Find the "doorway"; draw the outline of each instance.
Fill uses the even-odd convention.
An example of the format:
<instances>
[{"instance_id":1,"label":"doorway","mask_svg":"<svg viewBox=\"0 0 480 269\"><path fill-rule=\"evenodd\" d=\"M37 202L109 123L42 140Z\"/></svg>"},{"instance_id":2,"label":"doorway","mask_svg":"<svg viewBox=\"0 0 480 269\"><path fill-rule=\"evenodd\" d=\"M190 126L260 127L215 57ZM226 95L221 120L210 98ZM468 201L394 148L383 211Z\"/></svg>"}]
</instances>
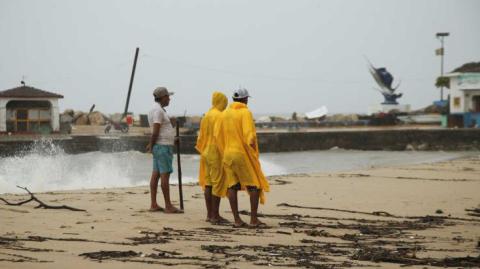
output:
<instances>
[{"instance_id":1,"label":"doorway","mask_svg":"<svg viewBox=\"0 0 480 269\"><path fill-rule=\"evenodd\" d=\"M473 106L473 112L478 113L480 113L480 96L473 96L472 100Z\"/></svg>"}]
</instances>

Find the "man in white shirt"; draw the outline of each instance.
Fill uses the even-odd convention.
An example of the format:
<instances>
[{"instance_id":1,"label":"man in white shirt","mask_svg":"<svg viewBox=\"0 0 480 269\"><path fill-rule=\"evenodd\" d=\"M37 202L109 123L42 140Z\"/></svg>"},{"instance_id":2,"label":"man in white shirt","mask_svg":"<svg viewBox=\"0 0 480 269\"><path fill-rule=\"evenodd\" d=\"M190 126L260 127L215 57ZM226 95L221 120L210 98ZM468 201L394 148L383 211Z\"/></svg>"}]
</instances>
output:
<instances>
[{"instance_id":1,"label":"man in white shirt","mask_svg":"<svg viewBox=\"0 0 480 269\"><path fill-rule=\"evenodd\" d=\"M153 169L150 182L150 186L151 202L150 211L163 211L166 213L182 213L184 212L173 206L170 199L169 186L169 181L170 175L173 171L172 163L173 161L173 146L176 142L175 137L175 133L172 122L168 116L164 107L168 106L170 101L170 97L174 92L168 92L167 88L163 87L157 87L153 93L156 104L154 108L149 113L148 118L152 131L151 139L147 147L147 152L152 153L153 157ZM156 199L159 177L161 180L161 187L165 202L165 210L158 206Z\"/></svg>"}]
</instances>

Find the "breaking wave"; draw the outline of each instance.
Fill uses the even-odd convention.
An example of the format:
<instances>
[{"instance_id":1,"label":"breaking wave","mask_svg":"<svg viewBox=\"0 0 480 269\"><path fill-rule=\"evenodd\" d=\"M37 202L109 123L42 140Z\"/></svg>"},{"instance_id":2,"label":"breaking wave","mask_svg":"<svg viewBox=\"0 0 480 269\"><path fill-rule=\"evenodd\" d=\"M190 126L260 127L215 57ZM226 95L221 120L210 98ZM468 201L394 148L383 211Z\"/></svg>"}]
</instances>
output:
<instances>
[{"instance_id":1,"label":"breaking wave","mask_svg":"<svg viewBox=\"0 0 480 269\"><path fill-rule=\"evenodd\" d=\"M39 140L31 147L16 156L0 158L0 193L24 192L16 187L17 185L27 187L34 192L42 192L46 191L101 188L124 187L148 185L151 176L152 162L151 155L133 151L112 153L94 152L79 154L66 154L62 148L49 140ZM411 164L416 163L440 161L460 157L466 153L421 152L352 151L336 149L335 150L261 154L261 166L266 176L279 175L294 173L305 173L348 170L366 168L373 166ZM182 167L183 183L192 183L197 181L199 156L195 154L182 155ZM171 176L170 182L173 184L177 183L176 166L177 162L174 158L174 172Z\"/></svg>"}]
</instances>

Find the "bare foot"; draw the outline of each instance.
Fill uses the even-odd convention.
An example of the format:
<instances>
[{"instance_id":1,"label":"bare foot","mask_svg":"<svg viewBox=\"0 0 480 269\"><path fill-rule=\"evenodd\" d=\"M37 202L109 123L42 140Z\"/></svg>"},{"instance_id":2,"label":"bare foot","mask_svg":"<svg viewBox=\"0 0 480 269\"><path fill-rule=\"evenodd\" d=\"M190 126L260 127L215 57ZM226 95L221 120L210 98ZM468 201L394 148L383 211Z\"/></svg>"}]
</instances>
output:
<instances>
[{"instance_id":1,"label":"bare foot","mask_svg":"<svg viewBox=\"0 0 480 269\"><path fill-rule=\"evenodd\" d=\"M219 216L215 218L213 218L211 219L211 223L214 224L224 224L231 223L228 220L220 216Z\"/></svg>"},{"instance_id":2,"label":"bare foot","mask_svg":"<svg viewBox=\"0 0 480 269\"><path fill-rule=\"evenodd\" d=\"M250 222L250 228L267 228L268 226L264 223L257 219L256 221Z\"/></svg>"},{"instance_id":3,"label":"bare foot","mask_svg":"<svg viewBox=\"0 0 480 269\"><path fill-rule=\"evenodd\" d=\"M211 216L208 214L207 215L207 216L205 220L207 222L213 222L215 218Z\"/></svg>"},{"instance_id":4,"label":"bare foot","mask_svg":"<svg viewBox=\"0 0 480 269\"><path fill-rule=\"evenodd\" d=\"M183 210L181 210L177 208L172 206L173 207L169 207L165 208L164 212L168 214L173 214L184 213Z\"/></svg>"},{"instance_id":5,"label":"bare foot","mask_svg":"<svg viewBox=\"0 0 480 269\"><path fill-rule=\"evenodd\" d=\"M233 226L233 228L248 228L249 226L248 224L242 221L238 222L235 222Z\"/></svg>"},{"instance_id":6,"label":"bare foot","mask_svg":"<svg viewBox=\"0 0 480 269\"><path fill-rule=\"evenodd\" d=\"M157 206L154 206L149 209L150 212L159 212L157 211L163 212L164 210L161 206L160 208L157 204Z\"/></svg>"}]
</instances>

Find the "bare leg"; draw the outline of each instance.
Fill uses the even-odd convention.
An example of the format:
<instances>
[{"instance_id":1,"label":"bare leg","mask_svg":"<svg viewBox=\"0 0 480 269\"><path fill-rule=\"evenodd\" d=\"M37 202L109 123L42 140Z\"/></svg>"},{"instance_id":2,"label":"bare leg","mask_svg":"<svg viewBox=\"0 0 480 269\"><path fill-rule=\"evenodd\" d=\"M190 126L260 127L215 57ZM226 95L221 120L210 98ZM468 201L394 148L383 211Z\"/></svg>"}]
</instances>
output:
<instances>
[{"instance_id":1,"label":"bare leg","mask_svg":"<svg viewBox=\"0 0 480 269\"><path fill-rule=\"evenodd\" d=\"M212 186L205 186L205 189L204 194L207 211L207 216L206 220L209 221L213 220L214 216L213 212L212 211Z\"/></svg>"},{"instance_id":2,"label":"bare leg","mask_svg":"<svg viewBox=\"0 0 480 269\"><path fill-rule=\"evenodd\" d=\"M156 210L160 209L160 208L157 203L156 196L157 196L158 180L160 175L159 174L157 171L152 171L152 173L150 183L151 204L150 210Z\"/></svg>"},{"instance_id":3,"label":"bare leg","mask_svg":"<svg viewBox=\"0 0 480 269\"><path fill-rule=\"evenodd\" d=\"M170 199L169 184L170 173L163 173L161 175L160 173L161 182L161 186L164 198L165 204L165 213L177 213L182 212L182 211L173 206Z\"/></svg>"},{"instance_id":4,"label":"bare leg","mask_svg":"<svg viewBox=\"0 0 480 269\"><path fill-rule=\"evenodd\" d=\"M221 198L214 195L212 195L212 212L213 220L216 222L228 222L227 220L220 216L219 212L219 208L221 200Z\"/></svg>"},{"instance_id":5,"label":"bare leg","mask_svg":"<svg viewBox=\"0 0 480 269\"><path fill-rule=\"evenodd\" d=\"M231 209L234 217L235 226L242 226L244 222L241 219L239 215L238 209L237 190L233 187L228 189L228 193L227 193L230 204Z\"/></svg>"},{"instance_id":6,"label":"bare leg","mask_svg":"<svg viewBox=\"0 0 480 269\"><path fill-rule=\"evenodd\" d=\"M255 188L256 189L250 190L249 191L250 200L251 210L251 217L250 224L253 225L258 225L262 223L258 218L257 211L258 213L259 197L259 190Z\"/></svg>"}]
</instances>

